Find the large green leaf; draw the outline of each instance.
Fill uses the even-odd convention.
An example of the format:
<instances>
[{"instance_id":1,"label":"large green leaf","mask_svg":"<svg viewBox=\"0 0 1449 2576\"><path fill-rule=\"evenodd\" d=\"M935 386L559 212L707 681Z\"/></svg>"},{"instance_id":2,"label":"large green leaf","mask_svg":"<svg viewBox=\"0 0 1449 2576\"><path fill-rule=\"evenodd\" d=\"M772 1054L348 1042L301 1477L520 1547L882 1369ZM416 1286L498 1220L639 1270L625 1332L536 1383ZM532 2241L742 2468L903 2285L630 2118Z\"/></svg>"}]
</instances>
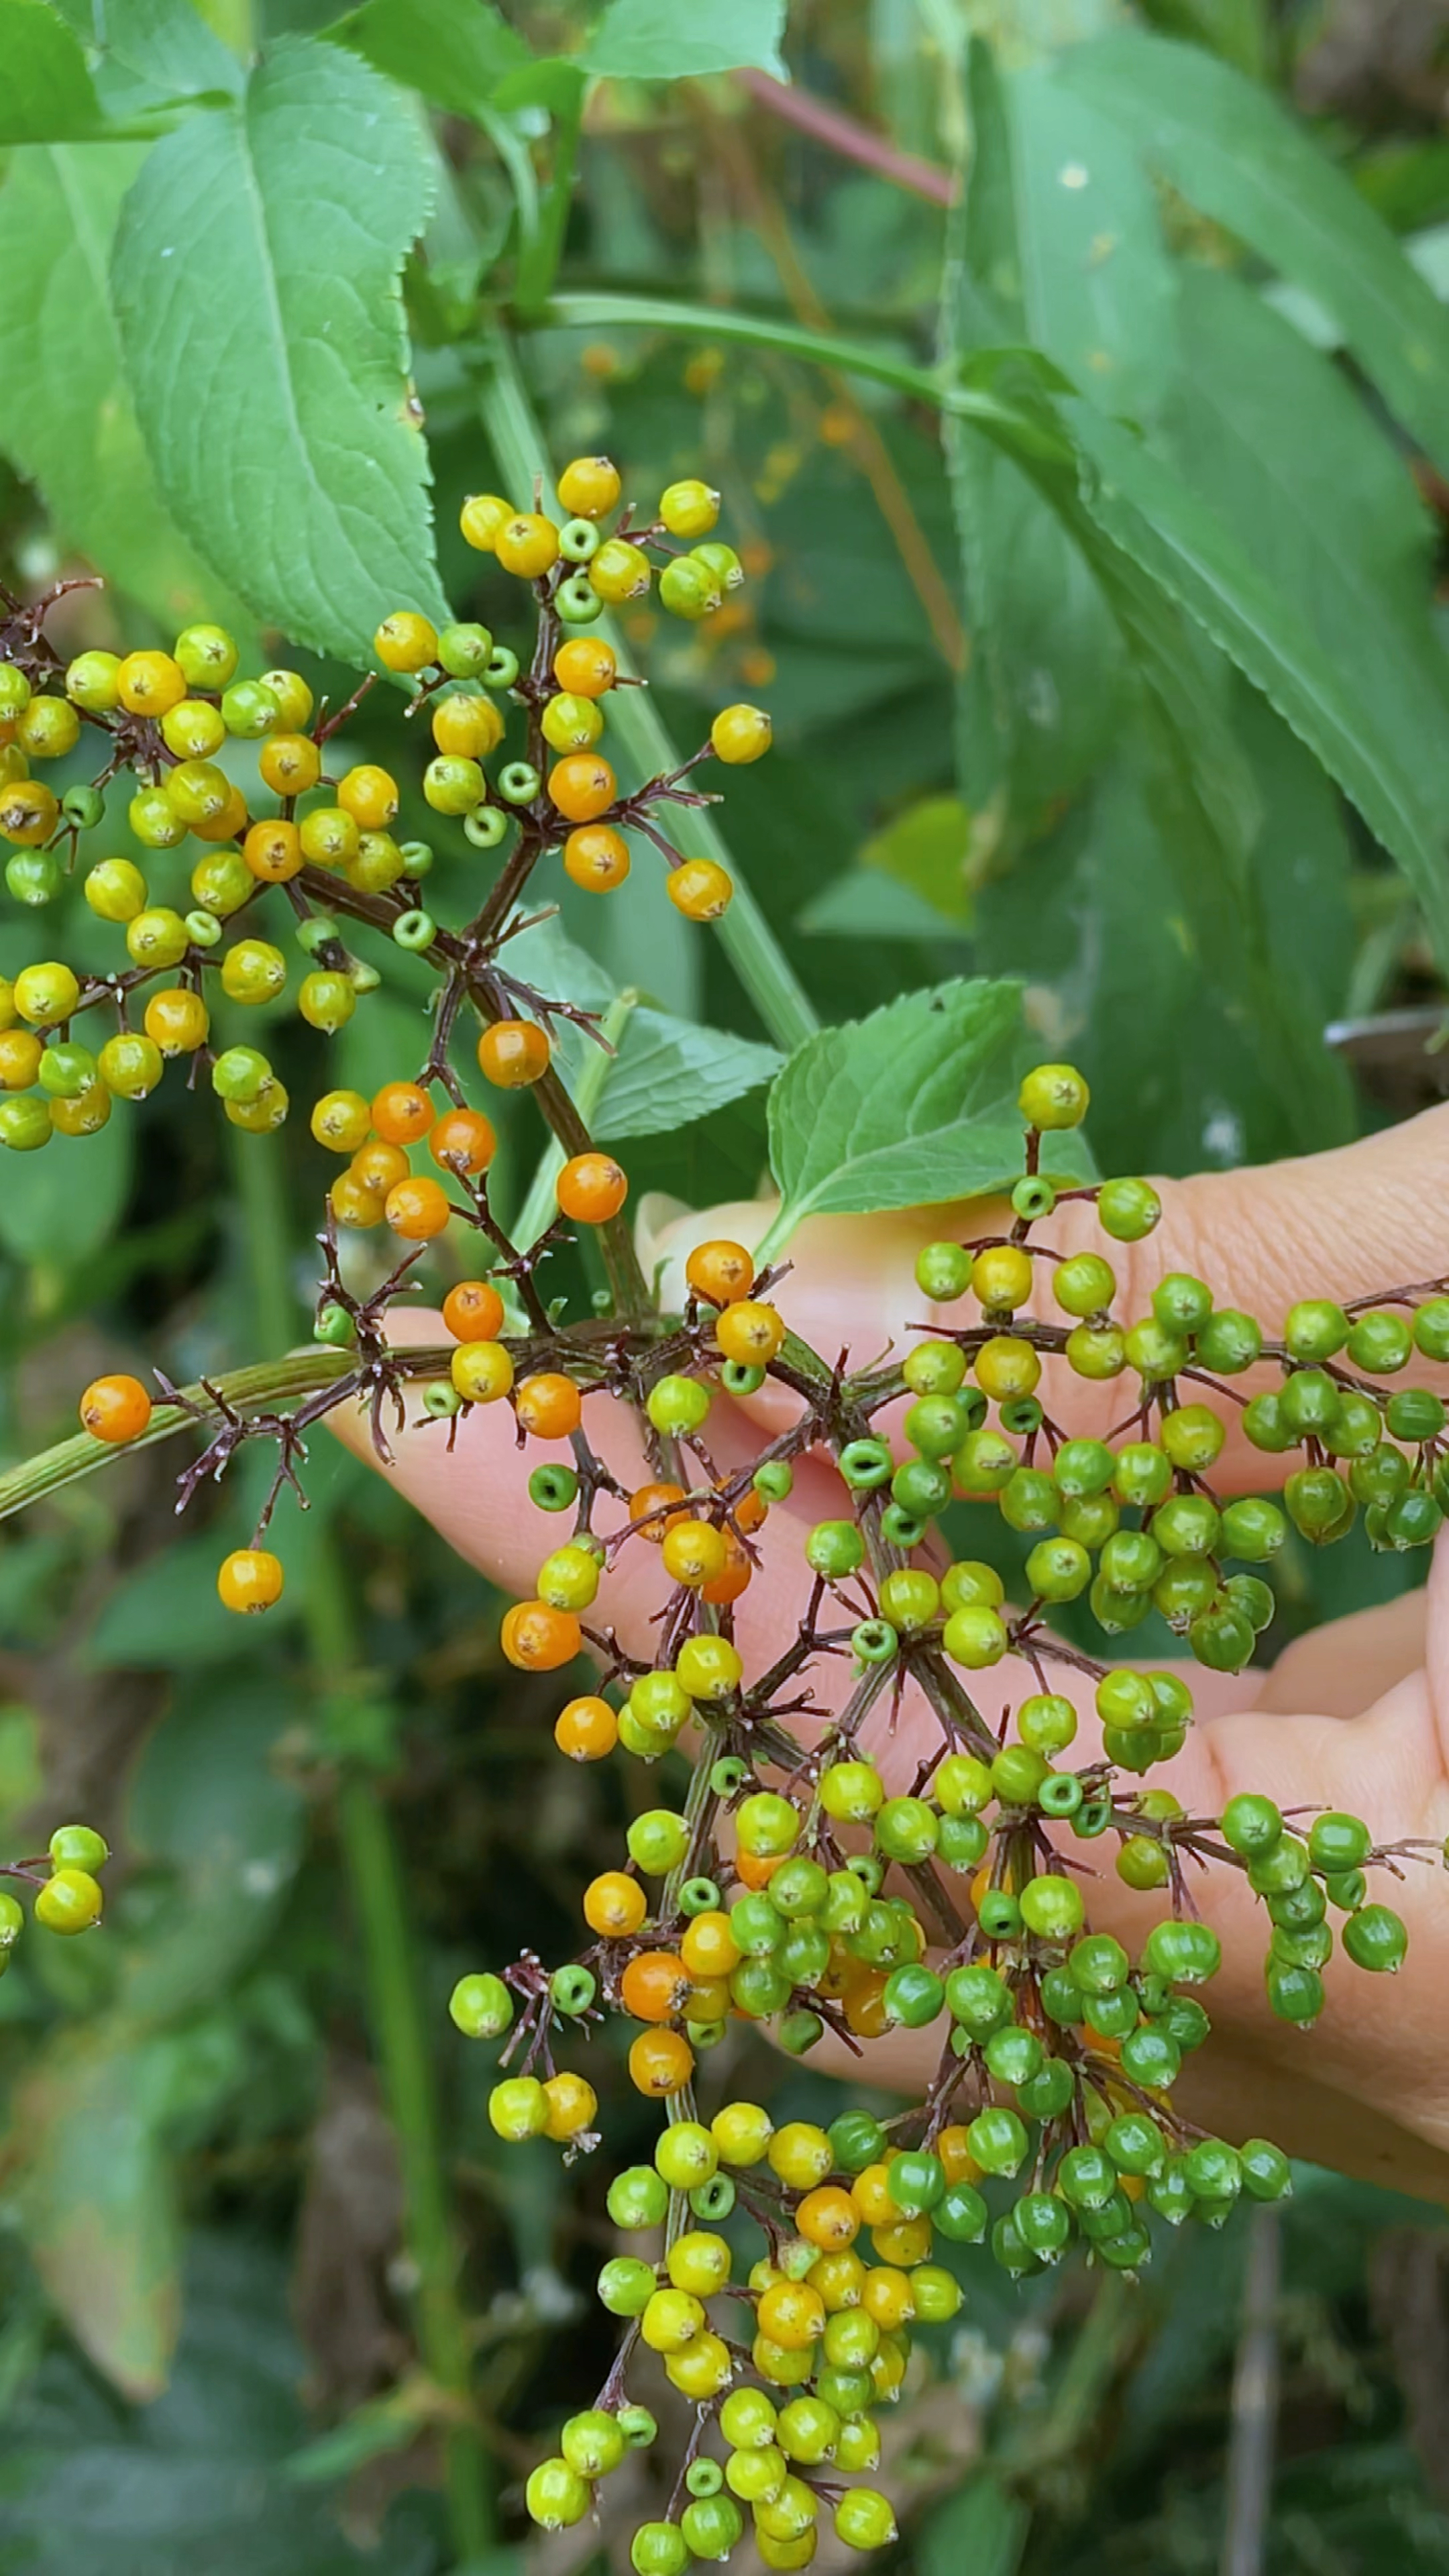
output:
<instances>
[{"instance_id":1,"label":"large green leaf","mask_svg":"<svg viewBox=\"0 0 1449 2576\"><path fill-rule=\"evenodd\" d=\"M1066 407L1091 471L1083 493L1088 514L1161 593L1178 600L1267 697L1329 770L1410 879L1440 955L1449 956L1449 871L1445 864L1443 809L1421 759L1405 756L1406 746L1362 699L1355 678L1317 631L1310 610L1284 594L1265 565L1184 481L1125 427L1077 400Z\"/></svg>"},{"instance_id":2,"label":"large green leaf","mask_svg":"<svg viewBox=\"0 0 1449 2576\"><path fill-rule=\"evenodd\" d=\"M779 1071L783 1058L774 1049L643 1006L632 1013L593 1120L594 1132L604 1141L669 1132L763 1086Z\"/></svg>"},{"instance_id":3,"label":"large green leaf","mask_svg":"<svg viewBox=\"0 0 1449 2576\"><path fill-rule=\"evenodd\" d=\"M123 348L137 411L166 501L195 544L260 616L309 646L360 661L380 618L402 604L445 616L434 561L424 441L410 409L398 270L427 213L431 146L413 111L369 66L339 48L293 39L254 71L238 108L193 115L152 150L123 208L113 269Z\"/></svg>"},{"instance_id":4,"label":"large green leaf","mask_svg":"<svg viewBox=\"0 0 1449 2576\"><path fill-rule=\"evenodd\" d=\"M601 75L653 79L706 75L745 66L759 67L781 79L788 77L779 50L786 19L786 0L690 0L686 9L675 0L612 0L583 57L588 70Z\"/></svg>"},{"instance_id":5,"label":"large green leaf","mask_svg":"<svg viewBox=\"0 0 1449 2576\"><path fill-rule=\"evenodd\" d=\"M110 248L120 204L144 157L137 145L32 146L14 153L0 195L0 448L42 493L58 534L170 629L200 615L231 617L243 613L217 579L206 572L162 507L151 464L125 385L107 278Z\"/></svg>"},{"instance_id":6,"label":"large green leaf","mask_svg":"<svg viewBox=\"0 0 1449 2576\"><path fill-rule=\"evenodd\" d=\"M102 124L101 112L80 43L64 19L41 0L0 0L0 144L74 140L96 133Z\"/></svg>"},{"instance_id":7,"label":"large green leaf","mask_svg":"<svg viewBox=\"0 0 1449 2576\"><path fill-rule=\"evenodd\" d=\"M133 2400L152 2398L164 2387L179 2320L179 2234L173 2177L159 2131L167 2068L162 2047L109 2031L103 2018L60 2036L34 2059L13 2103L14 2137L20 2162L17 2196L25 2240L50 2298L98 2369Z\"/></svg>"},{"instance_id":8,"label":"large green leaf","mask_svg":"<svg viewBox=\"0 0 1449 2576\"><path fill-rule=\"evenodd\" d=\"M760 1254L778 1252L805 1216L834 1212L869 1213L981 1194L1021 1174L1024 1130L1015 1095L1029 1050L1022 1019L1020 984L976 979L905 995L863 1020L819 1032L796 1050L772 1088L769 1105L770 1162L782 1199ZM1078 1138L1054 1138L1046 1161L1057 1170L1087 1169Z\"/></svg>"},{"instance_id":9,"label":"large green leaf","mask_svg":"<svg viewBox=\"0 0 1449 2576\"><path fill-rule=\"evenodd\" d=\"M368 0L326 30L329 39L349 47L393 79L417 90L447 112L478 118L503 78L531 62L527 47L495 9L478 0Z\"/></svg>"},{"instance_id":10,"label":"large green leaf","mask_svg":"<svg viewBox=\"0 0 1449 2576\"><path fill-rule=\"evenodd\" d=\"M1057 77L1086 106L1103 112L1137 143L1151 168L1200 210L1243 239L1268 265L1315 296L1335 319L1347 345L1403 424L1442 466L1449 466L1449 319L1390 232L1348 178L1263 87L1197 48L1126 28L1064 54Z\"/></svg>"},{"instance_id":11,"label":"large green leaf","mask_svg":"<svg viewBox=\"0 0 1449 2576\"><path fill-rule=\"evenodd\" d=\"M216 35L193 0L106 0L103 19L105 55L168 97L183 98L213 94L234 96L243 84L240 61Z\"/></svg>"}]
</instances>

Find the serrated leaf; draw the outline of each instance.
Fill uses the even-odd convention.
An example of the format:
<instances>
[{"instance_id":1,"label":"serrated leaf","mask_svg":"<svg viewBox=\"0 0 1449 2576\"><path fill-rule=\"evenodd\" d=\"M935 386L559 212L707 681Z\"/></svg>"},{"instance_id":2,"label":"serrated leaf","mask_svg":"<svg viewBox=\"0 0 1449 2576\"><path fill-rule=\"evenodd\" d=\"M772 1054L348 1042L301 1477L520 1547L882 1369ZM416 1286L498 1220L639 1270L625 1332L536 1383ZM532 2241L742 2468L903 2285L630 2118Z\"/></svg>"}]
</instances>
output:
<instances>
[{"instance_id":1,"label":"serrated leaf","mask_svg":"<svg viewBox=\"0 0 1449 2576\"><path fill-rule=\"evenodd\" d=\"M632 1013L592 1122L595 1134L605 1142L666 1132L704 1116L772 1080L784 1061L777 1050L643 1006Z\"/></svg>"},{"instance_id":2,"label":"serrated leaf","mask_svg":"<svg viewBox=\"0 0 1449 2576\"><path fill-rule=\"evenodd\" d=\"M88 1258L111 1236L125 1208L134 1160L134 1132L125 1115L113 1115L108 1125L88 1139L55 1137L37 1153L7 1155L0 1197L0 1245L18 1258L65 1272Z\"/></svg>"},{"instance_id":3,"label":"serrated leaf","mask_svg":"<svg viewBox=\"0 0 1449 2576\"><path fill-rule=\"evenodd\" d=\"M155 2043L109 2036L104 2020L61 2035L35 2059L12 2104L19 2169L16 2190L25 2241L50 2298L95 2366L132 2401L153 2400L164 2387L179 2322L179 2226L173 2175L159 2132L160 2055Z\"/></svg>"},{"instance_id":4,"label":"serrated leaf","mask_svg":"<svg viewBox=\"0 0 1449 2576\"><path fill-rule=\"evenodd\" d=\"M303 38L284 42L252 75L238 107L195 114L153 148L126 201L112 271L128 378L165 500L195 545L261 617L310 647L359 662L381 617L402 604L446 618L435 567L425 446L409 407L406 345L398 283L401 260L427 220L431 148L421 123L396 91L348 51Z\"/></svg>"},{"instance_id":5,"label":"serrated leaf","mask_svg":"<svg viewBox=\"0 0 1449 2576\"><path fill-rule=\"evenodd\" d=\"M0 144L75 140L97 133L103 123L100 108L80 42L66 21L41 0L0 0Z\"/></svg>"},{"instance_id":6,"label":"serrated leaf","mask_svg":"<svg viewBox=\"0 0 1449 2576\"><path fill-rule=\"evenodd\" d=\"M167 97L179 99L214 94L237 94L245 76L237 58L207 24L193 0L106 0L104 15L104 54Z\"/></svg>"},{"instance_id":7,"label":"serrated leaf","mask_svg":"<svg viewBox=\"0 0 1449 2576\"><path fill-rule=\"evenodd\" d=\"M368 0L326 30L329 41L348 47L393 79L420 92L444 111L477 119L507 75L527 67L532 59L524 42L484 0Z\"/></svg>"},{"instance_id":8,"label":"serrated leaf","mask_svg":"<svg viewBox=\"0 0 1449 2576\"><path fill-rule=\"evenodd\" d=\"M108 278L110 247L121 202L144 158L144 146L98 143L31 147L15 152L0 192L0 447L41 493L58 534L169 629L202 614L234 621L245 613L187 545L164 509L123 377Z\"/></svg>"},{"instance_id":9,"label":"serrated leaf","mask_svg":"<svg viewBox=\"0 0 1449 2576\"><path fill-rule=\"evenodd\" d=\"M1021 1174L1024 1124L1015 1103L1019 1081L1032 1053L1023 1024L1020 983L977 978L905 995L863 1020L823 1031L798 1047L772 1088L769 1105L770 1162L782 1199L760 1252L776 1253L809 1214L874 1212L983 1194ZM1043 1168L1077 1171L1087 1168L1078 1138L1052 1137Z\"/></svg>"},{"instance_id":10,"label":"serrated leaf","mask_svg":"<svg viewBox=\"0 0 1449 2576\"><path fill-rule=\"evenodd\" d=\"M585 68L598 75L657 80L702 76L742 67L759 67L782 81L788 77L779 49L785 26L786 0L692 0L685 10L674 0L612 0L584 55Z\"/></svg>"},{"instance_id":11,"label":"serrated leaf","mask_svg":"<svg viewBox=\"0 0 1449 2576\"><path fill-rule=\"evenodd\" d=\"M1057 75L1068 90L1109 117L1137 143L1150 167L1200 210L1245 241L1266 264L1316 297L1337 322L1345 342L1401 422L1441 465L1449 464L1449 319L1390 232L1346 175L1263 86L1192 46L1126 28L1064 53Z\"/></svg>"}]
</instances>

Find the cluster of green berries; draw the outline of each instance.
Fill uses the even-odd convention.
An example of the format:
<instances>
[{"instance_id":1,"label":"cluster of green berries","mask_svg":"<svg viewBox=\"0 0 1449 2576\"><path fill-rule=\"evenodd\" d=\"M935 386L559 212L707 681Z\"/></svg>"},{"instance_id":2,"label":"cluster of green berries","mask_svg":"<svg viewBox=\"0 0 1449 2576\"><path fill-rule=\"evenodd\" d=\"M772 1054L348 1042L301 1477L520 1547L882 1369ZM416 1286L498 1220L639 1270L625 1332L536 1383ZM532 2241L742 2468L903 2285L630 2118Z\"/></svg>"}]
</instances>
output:
<instances>
[{"instance_id":1,"label":"cluster of green berries","mask_svg":"<svg viewBox=\"0 0 1449 2576\"><path fill-rule=\"evenodd\" d=\"M32 1888L34 1920L51 1933L70 1936L88 1931L100 1921L104 1903L98 1875L110 1857L108 1844L98 1831L81 1823L59 1827L51 1836L47 1854L4 1865L0 1875ZM0 1976L8 1969L24 1926L24 1909L14 1893L0 1885Z\"/></svg>"}]
</instances>

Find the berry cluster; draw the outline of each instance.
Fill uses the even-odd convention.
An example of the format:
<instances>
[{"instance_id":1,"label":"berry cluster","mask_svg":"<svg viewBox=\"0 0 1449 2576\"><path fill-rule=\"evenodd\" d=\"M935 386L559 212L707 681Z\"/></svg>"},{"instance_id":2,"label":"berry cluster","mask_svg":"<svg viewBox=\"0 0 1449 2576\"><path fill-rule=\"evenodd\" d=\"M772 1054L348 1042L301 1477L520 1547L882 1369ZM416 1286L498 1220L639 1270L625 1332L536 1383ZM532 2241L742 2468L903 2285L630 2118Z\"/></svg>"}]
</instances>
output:
<instances>
[{"instance_id":1,"label":"berry cluster","mask_svg":"<svg viewBox=\"0 0 1449 2576\"><path fill-rule=\"evenodd\" d=\"M1290 2024L1317 2018L1334 1939L1357 1968L1396 1969L1407 1935L1367 1878L1430 1854L1342 1813L1289 1818L1257 1794L1201 1816L1145 1777L1183 1748L1194 1705L1180 1673L1097 1659L1053 1630L1051 1613L1080 1602L1112 1640L1156 1610L1201 1664L1241 1670L1275 1605L1264 1571L1292 1528L1323 1545L1363 1518L1375 1547L1422 1547L1449 1506L1449 1416L1435 1392L1386 1382L1449 1355L1449 1295L1439 1281L1348 1310L1321 1298L1293 1305L1277 1338L1183 1272L1160 1278L1146 1315L1122 1315L1110 1246L1146 1239L1161 1211L1145 1180L1079 1185L1055 1174L1051 1138L1081 1124L1088 1088L1072 1066L1039 1066L1021 1085L1022 1169L995 1234L926 1246L916 1276L932 1314L902 1358L830 1365L793 1332L775 1297L787 1275L730 1240L695 1245L678 1311L655 1310L622 1220L627 1176L593 1141L555 1065L550 1023L578 1013L512 977L506 947L537 866L556 850L579 885L617 885L640 837L670 862L669 891L690 918L714 918L730 893L721 869L675 850L660 817L701 804L695 762L754 760L770 737L757 710L727 708L693 760L625 796L599 746L619 666L601 639L564 632L651 585L676 615L708 615L739 574L702 483L676 483L636 529L606 460L579 460L560 479L567 524L485 495L465 504L464 536L535 593L538 639L528 670L484 628L388 617L376 647L433 727L423 793L499 871L465 922L444 927L419 900L432 853L391 839L400 791L375 765L324 776L337 727L289 671L238 683L228 637L196 627L169 654L85 655L61 672L28 609L0 628L11 889L41 900L113 773L134 769L133 833L151 850L203 838L189 913L154 904L135 860L107 858L84 881L93 909L125 926L130 966L99 979L43 962L0 988L0 1134L16 1146L103 1123L113 1092L144 1094L169 1051L190 1053L243 1129L275 1128L287 1097L258 1050L209 1051L205 978L254 1001L286 980L282 950L222 926L279 884L314 963L298 1000L314 1027L339 1028L375 976L347 955L335 917L362 918L428 959L439 979L430 1053L375 1093L324 1092L311 1132L343 1161L329 1194L315 1332L329 1366L289 1412L165 1396L208 1428L182 1498L252 1438L276 1442L279 1466L252 1543L220 1568L228 1606L264 1612L284 1586L266 1523L311 1424L339 1404L367 1405L380 1452L420 1384L412 1437L451 1438L459 1414L496 1404L541 1448L528 1493L565 1531L501 1630L513 1666L547 1674L594 1656L593 1687L567 1695L554 1734L572 1760L690 1751L688 1791L635 1815L620 1862L586 1887L580 1955L550 1970L531 1954L458 1983L452 2019L469 2037L504 2045L489 2112L500 2138L596 2147L597 2091L568 2057L621 2016L632 2083L664 2111L653 2159L614 2178L609 2213L641 2246L605 2263L598 2294L625 2331L608 2383L528 2481L528 2510L548 2528L583 2520L599 2480L658 2430L629 2380L642 2345L696 2412L673 2491L632 2542L639 2576L727 2556L749 2516L766 2566L808 2565L821 2519L863 2551L894 2537L873 2411L902 2388L912 2325L950 2319L962 2295L948 2248L982 2241L1016 2275L1066 2253L1132 2272L1150 2257L1152 2219L1221 2226L1239 2197L1279 2198L1289 2171L1276 2146L1205 2136L1173 2107L1173 2081L1211 2028L1199 1994L1221 1962L1188 1873L1237 1869L1264 1906L1268 2002ZM890 2028L940 2029L939 2062L922 2099L885 2123L856 2107L822 2128L741 2100L701 2107L695 2077L738 2020L765 2024L797 2056L830 2035L857 2056ZM562 1152L554 1220L537 1243L514 1243L488 1198L493 1126L465 1100L453 1055L468 1025L488 1081L531 1090ZM803 1535L802 1617L772 1664L748 1670L734 1623L806 1453L834 1462L840 1507ZM427 1244L461 1226L479 1258L443 1298L444 1345L394 1350L386 1319ZM564 1229L593 1228L612 1286L607 1308L572 1322L536 1276ZM710 1448L710 1414L773 1380L795 1416L748 1464L724 1471ZM964 1499L1030 1539L1018 1608L992 1562L952 1555L936 1523ZM1219 1497L1211 1480L1234 1408L1249 1445L1295 1461L1278 1501ZM1087 1888L1108 1852L1119 1880L1162 1901L1135 1954L1089 1920ZM105 1376L81 1400L90 1436L123 1447L158 1426L139 1380ZM631 1652L608 1622L608 1585L625 1555L658 1568L650 1652ZM82 717L110 738L103 782L56 799L27 766L75 743ZM906 1792L889 1795L881 1764L905 1696L935 1720L935 1744ZM400 1256L368 1295L350 1286L336 1230L387 1226ZM79 1924L93 1882L70 1840L36 1910ZM1123 1420L1103 1436L1059 1420L1077 1394L1121 1380ZM1067 1198L1091 1207L1106 1249L1058 1251L1048 1221ZM599 1420L637 1424L648 1473L620 1474L594 1443ZM977 1678L1013 1658L1034 1686L989 1714ZM95 1056L69 1033L76 1015L104 1006L121 1025ZM270 812L214 756L248 741ZM1073 1764L1081 1700L1095 1705L1100 1743ZM136 1034L127 1017L138 987L164 975Z\"/></svg>"}]
</instances>

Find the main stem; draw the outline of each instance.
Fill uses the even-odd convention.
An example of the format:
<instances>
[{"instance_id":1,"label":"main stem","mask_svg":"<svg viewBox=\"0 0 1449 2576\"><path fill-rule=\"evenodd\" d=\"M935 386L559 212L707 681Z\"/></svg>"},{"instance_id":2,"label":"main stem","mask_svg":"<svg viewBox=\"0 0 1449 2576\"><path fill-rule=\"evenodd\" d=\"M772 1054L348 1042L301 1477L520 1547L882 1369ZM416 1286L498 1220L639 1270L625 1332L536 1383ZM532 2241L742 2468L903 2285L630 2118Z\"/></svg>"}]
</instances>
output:
<instances>
[{"instance_id":1,"label":"main stem","mask_svg":"<svg viewBox=\"0 0 1449 2576\"><path fill-rule=\"evenodd\" d=\"M490 2463L472 2418L470 2335L457 2288L458 2247L445 2184L435 2084L411 1939L404 1879L391 1818L376 1781L357 1768L343 1768L335 1809L354 1913L360 1929L372 2035L388 2114L398 2146L408 2248L417 2272L415 2324L424 2367L450 2405L442 2441L452 2546L460 2565L483 2557L497 2538ZM288 1238L280 1161L238 1134L233 1155L259 1334L273 1348L286 1346L298 1320L289 1282ZM309 1648L320 1684L334 1703L354 1695L358 1648L354 1609L346 1575L329 1533L320 1533L305 1602Z\"/></svg>"}]
</instances>

